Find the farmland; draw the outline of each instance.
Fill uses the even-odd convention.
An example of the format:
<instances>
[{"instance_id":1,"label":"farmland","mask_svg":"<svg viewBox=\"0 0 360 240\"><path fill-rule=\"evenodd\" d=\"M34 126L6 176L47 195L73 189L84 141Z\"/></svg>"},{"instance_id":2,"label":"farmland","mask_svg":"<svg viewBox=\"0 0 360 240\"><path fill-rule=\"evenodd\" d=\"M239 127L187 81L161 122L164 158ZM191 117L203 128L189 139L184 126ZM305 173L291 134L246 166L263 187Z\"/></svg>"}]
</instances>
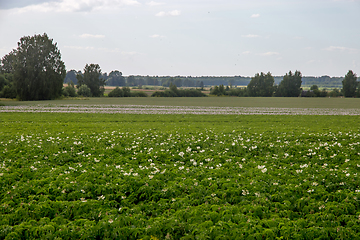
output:
<instances>
[{"instance_id":1,"label":"farmland","mask_svg":"<svg viewBox=\"0 0 360 240\"><path fill-rule=\"evenodd\" d=\"M263 115L127 114L20 112L1 112L0 117L0 239L29 239L33 238L64 239L274 239L358 239L360 235L359 177L360 163L360 137L359 116L281 115Z\"/></svg>"}]
</instances>

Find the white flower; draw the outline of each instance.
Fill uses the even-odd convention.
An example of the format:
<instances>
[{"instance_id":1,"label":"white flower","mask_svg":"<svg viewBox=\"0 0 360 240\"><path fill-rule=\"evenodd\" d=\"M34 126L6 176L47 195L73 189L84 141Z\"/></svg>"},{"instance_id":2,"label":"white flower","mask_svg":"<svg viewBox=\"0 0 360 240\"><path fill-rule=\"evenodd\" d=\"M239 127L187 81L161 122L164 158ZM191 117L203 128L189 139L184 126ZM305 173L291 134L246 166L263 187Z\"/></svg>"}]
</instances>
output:
<instances>
[{"instance_id":1,"label":"white flower","mask_svg":"<svg viewBox=\"0 0 360 240\"><path fill-rule=\"evenodd\" d=\"M264 169L265 167L265 165L258 165L257 168L260 169Z\"/></svg>"},{"instance_id":2,"label":"white flower","mask_svg":"<svg viewBox=\"0 0 360 240\"><path fill-rule=\"evenodd\" d=\"M149 179L151 179L155 176L152 175L148 175Z\"/></svg>"},{"instance_id":3,"label":"white flower","mask_svg":"<svg viewBox=\"0 0 360 240\"><path fill-rule=\"evenodd\" d=\"M296 173L302 173L303 170L296 170Z\"/></svg>"},{"instance_id":4,"label":"white flower","mask_svg":"<svg viewBox=\"0 0 360 240\"><path fill-rule=\"evenodd\" d=\"M120 198L125 199L126 199L126 196L123 196Z\"/></svg>"},{"instance_id":5,"label":"white flower","mask_svg":"<svg viewBox=\"0 0 360 240\"><path fill-rule=\"evenodd\" d=\"M104 200L105 198L105 196L101 195L102 196L98 196L98 200Z\"/></svg>"},{"instance_id":6,"label":"white flower","mask_svg":"<svg viewBox=\"0 0 360 240\"><path fill-rule=\"evenodd\" d=\"M191 152L192 149L189 147L187 147L186 152Z\"/></svg>"},{"instance_id":7,"label":"white flower","mask_svg":"<svg viewBox=\"0 0 360 240\"><path fill-rule=\"evenodd\" d=\"M211 196L214 197L217 195L214 193L212 193Z\"/></svg>"},{"instance_id":8,"label":"white flower","mask_svg":"<svg viewBox=\"0 0 360 240\"><path fill-rule=\"evenodd\" d=\"M181 151L178 155L182 157L184 156L184 153L182 152Z\"/></svg>"},{"instance_id":9,"label":"white flower","mask_svg":"<svg viewBox=\"0 0 360 240\"><path fill-rule=\"evenodd\" d=\"M249 191L245 189L246 190L242 190L242 195L244 195L244 196L249 194Z\"/></svg>"},{"instance_id":10,"label":"white flower","mask_svg":"<svg viewBox=\"0 0 360 240\"><path fill-rule=\"evenodd\" d=\"M267 168L265 168L261 170L264 174L267 170Z\"/></svg>"},{"instance_id":11,"label":"white flower","mask_svg":"<svg viewBox=\"0 0 360 240\"><path fill-rule=\"evenodd\" d=\"M113 223L113 219L109 219L108 221L110 224Z\"/></svg>"}]
</instances>

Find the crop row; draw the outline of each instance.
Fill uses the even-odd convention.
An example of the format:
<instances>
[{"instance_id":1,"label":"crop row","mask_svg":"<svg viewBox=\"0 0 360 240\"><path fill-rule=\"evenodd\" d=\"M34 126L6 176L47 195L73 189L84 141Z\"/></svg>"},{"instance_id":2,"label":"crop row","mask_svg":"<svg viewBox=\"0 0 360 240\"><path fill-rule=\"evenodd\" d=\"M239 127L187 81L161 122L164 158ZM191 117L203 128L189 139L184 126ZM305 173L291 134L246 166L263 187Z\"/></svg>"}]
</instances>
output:
<instances>
[{"instance_id":1,"label":"crop row","mask_svg":"<svg viewBox=\"0 0 360 240\"><path fill-rule=\"evenodd\" d=\"M42 105L28 106L0 106L0 112L34 112L38 113L42 112L57 113L108 113L115 114L113 113L139 114L196 114L217 115L221 114L232 115L360 115L360 109L347 109L325 108L286 108L264 107L197 107L193 106L189 107L183 106L160 106L138 105L91 105L87 106L70 104L72 105L46 106Z\"/></svg>"}]
</instances>

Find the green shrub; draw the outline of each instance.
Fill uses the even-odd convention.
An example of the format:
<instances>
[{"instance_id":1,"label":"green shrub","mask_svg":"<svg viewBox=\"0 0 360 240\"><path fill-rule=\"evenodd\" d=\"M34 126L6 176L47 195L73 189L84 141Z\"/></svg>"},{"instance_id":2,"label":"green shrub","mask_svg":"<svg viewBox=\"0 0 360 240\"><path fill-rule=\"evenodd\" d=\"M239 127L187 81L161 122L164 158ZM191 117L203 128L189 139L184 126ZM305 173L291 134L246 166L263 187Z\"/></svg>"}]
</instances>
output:
<instances>
[{"instance_id":1,"label":"green shrub","mask_svg":"<svg viewBox=\"0 0 360 240\"><path fill-rule=\"evenodd\" d=\"M117 87L111 91L108 95L108 97L124 97L124 92L118 87Z\"/></svg>"},{"instance_id":2,"label":"green shrub","mask_svg":"<svg viewBox=\"0 0 360 240\"><path fill-rule=\"evenodd\" d=\"M84 97L89 97L91 96L91 92L90 88L86 85L85 84L80 86L78 91L78 95L80 95Z\"/></svg>"}]
</instances>

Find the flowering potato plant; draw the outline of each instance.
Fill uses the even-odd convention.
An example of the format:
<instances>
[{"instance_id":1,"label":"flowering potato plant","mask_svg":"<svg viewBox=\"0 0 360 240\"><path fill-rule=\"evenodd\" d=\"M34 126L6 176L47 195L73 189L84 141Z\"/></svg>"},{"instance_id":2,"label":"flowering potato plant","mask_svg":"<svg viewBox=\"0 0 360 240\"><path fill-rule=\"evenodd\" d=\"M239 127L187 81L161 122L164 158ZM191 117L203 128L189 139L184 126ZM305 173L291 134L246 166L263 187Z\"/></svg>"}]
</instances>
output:
<instances>
[{"instance_id":1,"label":"flowering potato plant","mask_svg":"<svg viewBox=\"0 0 360 240\"><path fill-rule=\"evenodd\" d=\"M360 167L360 132L357 125L351 125L358 119L345 116L304 116L299 120L291 116L218 116L189 116L173 115L163 116L78 114L44 113L7 113L2 115L0 133L0 239L33 239L37 238L88 239L306 239L360 239L359 171ZM339 123L348 126L340 131ZM310 127L309 122L317 123ZM291 127L296 122L297 128Z\"/></svg>"}]
</instances>

